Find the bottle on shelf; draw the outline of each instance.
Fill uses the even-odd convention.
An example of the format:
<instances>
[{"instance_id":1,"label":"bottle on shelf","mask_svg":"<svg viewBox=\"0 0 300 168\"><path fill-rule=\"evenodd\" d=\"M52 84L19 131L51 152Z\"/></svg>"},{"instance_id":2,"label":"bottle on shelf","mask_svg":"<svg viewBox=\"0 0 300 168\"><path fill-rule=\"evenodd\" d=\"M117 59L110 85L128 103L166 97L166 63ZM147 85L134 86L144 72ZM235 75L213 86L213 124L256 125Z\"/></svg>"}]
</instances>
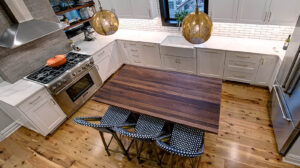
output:
<instances>
[{"instance_id":1,"label":"bottle on shelf","mask_svg":"<svg viewBox=\"0 0 300 168\"><path fill-rule=\"evenodd\" d=\"M285 41L283 48L283 50L287 50L287 48L288 48L291 36L290 34L287 39Z\"/></svg>"}]
</instances>

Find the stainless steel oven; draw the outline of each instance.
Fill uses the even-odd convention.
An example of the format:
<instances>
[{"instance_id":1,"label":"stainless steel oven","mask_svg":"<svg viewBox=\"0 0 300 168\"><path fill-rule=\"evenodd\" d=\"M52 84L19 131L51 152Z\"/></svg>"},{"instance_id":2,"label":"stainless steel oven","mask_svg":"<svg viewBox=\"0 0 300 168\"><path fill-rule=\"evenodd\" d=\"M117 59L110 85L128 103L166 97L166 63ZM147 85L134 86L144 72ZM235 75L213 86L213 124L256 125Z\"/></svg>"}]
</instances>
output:
<instances>
[{"instance_id":1,"label":"stainless steel oven","mask_svg":"<svg viewBox=\"0 0 300 168\"><path fill-rule=\"evenodd\" d=\"M97 70L95 66L93 66L87 71L76 78L71 82L69 83L54 95L55 99L62 109L66 114L69 117L81 107L102 85L102 81Z\"/></svg>"}]
</instances>

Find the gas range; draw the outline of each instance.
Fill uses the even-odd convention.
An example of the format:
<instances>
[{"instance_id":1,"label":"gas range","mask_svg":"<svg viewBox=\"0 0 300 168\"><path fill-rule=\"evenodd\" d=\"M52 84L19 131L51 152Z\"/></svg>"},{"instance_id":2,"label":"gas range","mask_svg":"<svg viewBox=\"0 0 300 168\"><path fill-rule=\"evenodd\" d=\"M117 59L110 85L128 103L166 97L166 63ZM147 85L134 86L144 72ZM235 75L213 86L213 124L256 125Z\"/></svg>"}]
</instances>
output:
<instances>
[{"instance_id":1,"label":"gas range","mask_svg":"<svg viewBox=\"0 0 300 168\"><path fill-rule=\"evenodd\" d=\"M38 70L32 73L26 77L25 78L39 83L45 86L50 92L54 94L61 89L66 85L71 82L76 78L86 71L87 71L93 66L94 62L92 56L70 52L70 53L66 54L66 56L67 62L63 65L59 67L55 68L52 68L48 66L45 66Z\"/></svg>"},{"instance_id":2,"label":"gas range","mask_svg":"<svg viewBox=\"0 0 300 168\"><path fill-rule=\"evenodd\" d=\"M45 86L52 95L61 108L66 114L69 117L81 107L102 85L102 81L97 69L94 63L93 56L69 52L66 56L67 62L63 65L56 68L52 68L47 66L43 67L24 78L31 80Z\"/></svg>"}]
</instances>

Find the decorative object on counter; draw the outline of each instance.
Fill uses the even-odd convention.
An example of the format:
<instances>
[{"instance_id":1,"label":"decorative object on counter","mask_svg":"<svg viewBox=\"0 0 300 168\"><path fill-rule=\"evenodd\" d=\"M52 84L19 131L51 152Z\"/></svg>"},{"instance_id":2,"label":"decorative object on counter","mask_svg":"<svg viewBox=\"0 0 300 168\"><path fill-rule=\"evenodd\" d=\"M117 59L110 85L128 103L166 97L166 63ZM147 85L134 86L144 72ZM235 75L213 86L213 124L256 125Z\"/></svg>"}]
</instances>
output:
<instances>
[{"instance_id":1,"label":"decorative object on counter","mask_svg":"<svg viewBox=\"0 0 300 168\"><path fill-rule=\"evenodd\" d=\"M66 62L67 61L65 55L56 55L56 56L49 59L47 61L46 65L50 67L54 68L64 65Z\"/></svg>"},{"instance_id":2,"label":"decorative object on counter","mask_svg":"<svg viewBox=\"0 0 300 168\"><path fill-rule=\"evenodd\" d=\"M69 40L70 46L72 49L76 51L80 51L81 49L73 43L73 40Z\"/></svg>"},{"instance_id":3,"label":"decorative object on counter","mask_svg":"<svg viewBox=\"0 0 300 168\"><path fill-rule=\"evenodd\" d=\"M85 36L84 41L91 41L95 40L95 37L92 36L92 33L95 33L93 32L91 27L84 27L85 28L82 28L83 33L84 31L84 38Z\"/></svg>"},{"instance_id":4,"label":"decorative object on counter","mask_svg":"<svg viewBox=\"0 0 300 168\"><path fill-rule=\"evenodd\" d=\"M205 13L201 12L199 12L198 1L199 0L196 0L196 7L195 12L189 14L183 21L182 29L182 33L186 40L193 44L200 44L206 42L210 37L212 33L212 29L213 25L211 19Z\"/></svg>"},{"instance_id":5,"label":"decorative object on counter","mask_svg":"<svg viewBox=\"0 0 300 168\"><path fill-rule=\"evenodd\" d=\"M119 25L118 16L117 18L116 14L111 11L107 10L103 10L102 6L101 5L100 0L98 0L100 7L100 11L94 14L94 15L92 18L92 26L93 28L98 34L103 35L111 35L115 33L118 29Z\"/></svg>"},{"instance_id":6,"label":"decorative object on counter","mask_svg":"<svg viewBox=\"0 0 300 168\"><path fill-rule=\"evenodd\" d=\"M287 50L287 48L288 48L291 36L290 34L287 39L285 41L283 48L283 50Z\"/></svg>"},{"instance_id":7,"label":"decorative object on counter","mask_svg":"<svg viewBox=\"0 0 300 168\"><path fill-rule=\"evenodd\" d=\"M175 18L177 22L177 26L180 27L181 27L182 23L184 19L188 14L188 11L177 11L175 14Z\"/></svg>"}]
</instances>

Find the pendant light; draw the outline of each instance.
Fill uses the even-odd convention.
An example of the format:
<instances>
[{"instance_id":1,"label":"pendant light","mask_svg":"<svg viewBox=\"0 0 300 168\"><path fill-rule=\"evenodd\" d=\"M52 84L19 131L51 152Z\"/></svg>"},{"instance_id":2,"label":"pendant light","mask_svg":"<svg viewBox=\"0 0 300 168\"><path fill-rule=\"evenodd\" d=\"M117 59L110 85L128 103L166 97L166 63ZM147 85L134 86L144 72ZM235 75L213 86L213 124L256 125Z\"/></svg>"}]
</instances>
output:
<instances>
[{"instance_id":1,"label":"pendant light","mask_svg":"<svg viewBox=\"0 0 300 168\"><path fill-rule=\"evenodd\" d=\"M199 12L198 4L198 0L196 0L196 7L195 12L191 13L183 20L182 29L182 33L185 39L191 43L194 44L200 44L205 42L210 38L212 31L213 24L209 17L204 13L203 12Z\"/></svg>"},{"instance_id":2,"label":"pendant light","mask_svg":"<svg viewBox=\"0 0 300 168\"><path fill-rule=\"evenodd\" d=\"M118 18L115 13L112 12L108 10L103 10L101 4L99 0L98 0L100 7L100 11L95 13L92 18L92 26L93 28L98 34L103 35L111 35L115 33L118 30L119 24Z\"/></svg>"}]
</instances>

